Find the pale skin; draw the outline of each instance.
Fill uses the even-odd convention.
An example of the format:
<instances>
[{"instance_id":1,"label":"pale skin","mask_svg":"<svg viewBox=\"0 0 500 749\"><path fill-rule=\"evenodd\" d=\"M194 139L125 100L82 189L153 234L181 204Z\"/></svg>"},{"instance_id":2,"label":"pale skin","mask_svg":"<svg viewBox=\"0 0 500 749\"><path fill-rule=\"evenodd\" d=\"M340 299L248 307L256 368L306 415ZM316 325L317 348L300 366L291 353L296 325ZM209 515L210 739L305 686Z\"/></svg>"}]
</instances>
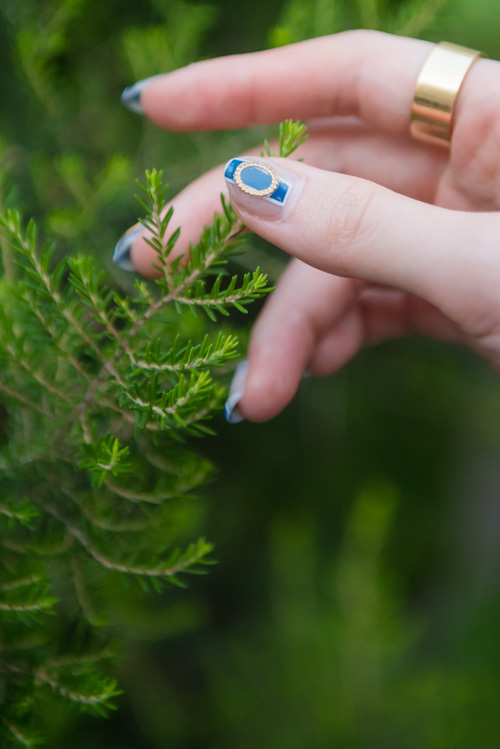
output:
<instances>
[{"instance_id":1,"label":"pale skin","mask_svg":"<svg viewBox=\"0 0 500 749\"><path fill-rule=\"evenodd\" d=\"M287 160L286 168L303 178L303 188L293 210L280 222L260 218L233 201L233 206L247 227L293 256L253 329L248 354L249 368L244 395L237 407L246 419L263 422L277 415L293 398L305 370L320 376L332 374L346 364L362 347L413 332L467 345L500 369L500 63L484 59L474 62L457 97L451 150L420 144L409 137L409 117L417 76L432 48L430 43L365 31L353 31L274 50L197 63L151 81L140 98L146 117L167 130L227 129L291 118L311 121L310 138L297 153L304 163ZM183 253L219 207L219 193L226 190L221 165L189 185L174 200L176 224L183 226L178 251ZM139 272L152 277L153 251L140 237L131 248L131 261Z\"/></svg>"}]
</instances>

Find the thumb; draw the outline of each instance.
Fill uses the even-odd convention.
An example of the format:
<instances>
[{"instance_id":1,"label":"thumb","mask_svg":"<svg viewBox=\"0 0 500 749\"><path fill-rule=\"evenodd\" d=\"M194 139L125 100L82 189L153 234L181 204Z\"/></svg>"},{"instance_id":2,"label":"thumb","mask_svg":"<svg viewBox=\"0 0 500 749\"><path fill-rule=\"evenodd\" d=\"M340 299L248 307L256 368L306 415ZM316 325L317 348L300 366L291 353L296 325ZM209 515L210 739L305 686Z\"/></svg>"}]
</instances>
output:
<instances>
[{"instance_id":1,"label":"thumb","mask_svg":"<svg viewBox=\"0 0 500 749\"><path fill-rule=\"evenodd\" d=\"M500 263L494 240L500 226L498 214L452 211L413 200L368 181L342 174L323 171L299 162L281 159L243 158L231 159L225 167L225 176L233 207L246 226L272 243L310 265L330 273L390 286L417 295L435 305L460 325L469 318L469 311L478 312L478 302L483 310L495 308L497 317ZM468 330L472 334L480 335L480 331Z\"/></svg>"}]
</instances>

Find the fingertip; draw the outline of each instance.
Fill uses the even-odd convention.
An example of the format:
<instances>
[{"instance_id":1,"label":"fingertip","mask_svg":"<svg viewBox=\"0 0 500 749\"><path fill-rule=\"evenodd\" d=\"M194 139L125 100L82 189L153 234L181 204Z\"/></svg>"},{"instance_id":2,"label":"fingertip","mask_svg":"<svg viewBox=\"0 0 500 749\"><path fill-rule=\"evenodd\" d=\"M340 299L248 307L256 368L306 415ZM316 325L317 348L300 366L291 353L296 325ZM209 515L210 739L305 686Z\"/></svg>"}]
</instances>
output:
<instances>
[{"instance_id":1,"label":"fingertip","mask_svg":"<svg viewBox=\"0 0 500 749\"><path fill-rule=\"evenodd\" d=\"M120 99L122 105L126 107L128 110L140 115L144 115L143 94L147 88L149 88L151 82L163 76L163 74L157 74L136 82L123 90Z\"/></svg>"},{"instance_id":2,"label":"fingertip","mask_svg":"<svg viewBox=\"0 0 500 749\"><path fill-rule=\"evenodd\" d=\"M248 370L245 386L244 394L238 402L238 409L244 418L252 422L261 423L268 421L280 414L293 398L300 384L302 373L297 376L293 373L285 372L276 377L271 368L261 365L257 362L252 362Z\"/></svg>"},{"instance_id":3,"label":"fingertip","mask_svg":"<svg viewBox=\"0 0 500 749\"><path fill-rule=\"evenodd\" d=\"M154 266L156 258L156 253L146 241L147 233L142 225L138 223L125 232L125 233L118 241L114 249L112 260L120 269L129 272L137 272L148 278L153 278L158 276L158 271Z\"/></svg>"},{"instance_id":4,"label":"fingertip","mask_svg":"<svg viewBox=\"0 0 500 749\"><path fill-rule=\"evenodd\" d=\"M276 372L264 362L259 362L258 359L244 360L237 365L230 388L229 394L225 404L224 413L226 420L229 424L236 424L246 420L258 423L266 422L279 414L293 398L300 382L300 378L288 375L276 376Z\"/></svg>"},{"instance_id":5,"label":"fingertip","mask_svg":"<svg viewBox=\"0 0 500 749\"><path fill-rule=\"evenodd\" d=\"M158 278L159 272L155 265L158 261L158 257L156 253L146 240L146 236L139 233L136 237L130 249L130 261L134 270L147 278Z\"/></svg>"}]
</instances>

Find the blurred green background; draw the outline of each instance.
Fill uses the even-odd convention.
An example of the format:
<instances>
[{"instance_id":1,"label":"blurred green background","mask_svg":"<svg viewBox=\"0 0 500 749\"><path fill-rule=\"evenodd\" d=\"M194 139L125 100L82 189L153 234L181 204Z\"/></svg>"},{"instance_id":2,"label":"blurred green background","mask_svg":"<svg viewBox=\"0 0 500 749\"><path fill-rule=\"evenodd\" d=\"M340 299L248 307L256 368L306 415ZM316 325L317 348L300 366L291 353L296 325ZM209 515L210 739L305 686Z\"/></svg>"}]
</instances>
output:
<instances>
[{"instance_id":1,"label":"blurred green background","mask_svg":"<svg viewBox=\"0 0 500 749\"><path fill-rule=\"evenodd\" d=\"M127 749L262 748L497 748L500 744L500 384L487 365L468 352L436 342L410 339L370 349L329 380L305 380L295 401L282 415L266 425L216 423L219 436L196 446L219 466L219 476L188 514L174 508L172 522L189 523L215 543L219 564L185 591L165 593L168 605L157 619L141 620L131 612L122 612L131 636L120 671L125 693L114 716L105 721L48 714L54 749L101 747ZM173 194L199 174L267 136L265 128L195 135L163 133L119 106L120 91L135 80L206 57L255 50L316 35L363 26L458 42L500 57L500 7L496 0L420 0L408 3L385 0L218 1L209 5L185 0L143 0L132 5L113 0L2 0L0 7L0 161L7 200L18 204L57 240L59 252L88 251L98 256L124 292L133 281L109 262L116 238L137 219L133 180L150 167L164 167ZM277 251L254 239L239 266L246 269L259 263L276 278L284 260Z\"/></svg>"}]
</instances>

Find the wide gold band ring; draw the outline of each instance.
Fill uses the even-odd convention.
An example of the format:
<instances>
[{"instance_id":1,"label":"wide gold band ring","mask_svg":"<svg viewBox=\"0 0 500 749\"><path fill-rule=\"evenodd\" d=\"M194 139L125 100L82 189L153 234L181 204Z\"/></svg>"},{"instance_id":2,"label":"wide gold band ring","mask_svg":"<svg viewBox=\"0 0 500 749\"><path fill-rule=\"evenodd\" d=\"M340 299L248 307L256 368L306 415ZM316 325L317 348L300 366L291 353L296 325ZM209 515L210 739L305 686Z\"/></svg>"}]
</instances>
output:
<instances>
[{"instance_id":1,"label":"wide gold band ring","mask_svg":"<svg viewBox=\"0 0 500 749\"><path fill-rule=\"evenodd\" d=\"M418 78L411 113L410 132L413 137L423 142L449 147L451 139L453 110L459 90L471 66L477 58L485 55L481 52L445 42L440 42L432 50L423 67Z\"/></svg>"}]
</instances>

